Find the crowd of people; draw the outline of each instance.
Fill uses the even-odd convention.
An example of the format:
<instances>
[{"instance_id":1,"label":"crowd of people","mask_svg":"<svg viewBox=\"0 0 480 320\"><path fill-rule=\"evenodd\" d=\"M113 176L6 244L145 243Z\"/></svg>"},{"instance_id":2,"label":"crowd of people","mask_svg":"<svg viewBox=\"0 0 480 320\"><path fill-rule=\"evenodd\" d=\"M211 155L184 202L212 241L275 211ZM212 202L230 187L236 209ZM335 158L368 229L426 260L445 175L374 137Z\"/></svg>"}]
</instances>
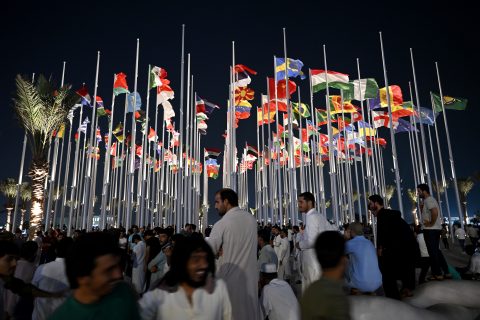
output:
<instances>
[{"instance_id":1,"label":"crowd of people","mask_svg":"<svg viewBox=\"0 0 480 320\"><path fill-rule=\"evenodd\" d=\"M317 211L314 195L307 191L298 196L298 209L305 217L299 226L260 225L251 214L238 208L238 195L231 189L222 189L215 194L215 207L221 219L212 227L199 232L194 224L186 224L178 234L173 226L149 228L114 229L92 232L75 230L69 238L64 230L50 230L44 235L40 230L32 241L26 241L19 230L12 236L3 233L0 245L0 319L267 319L350 319L349 295L380 295L395 299L402 299L413 295L416 284L428 281L439 281L454 277L440 249L440 239L446 239L449 233L441 221L437 202L430 194L427 185L421 184L417 189L421 202L422 225L413 228L402 219L399 211L385 208L383 198L378 195L370 195L367 206L376 219L376 237L372 236L370 226L357 222L338 227ZM475 247L478 242L478 229L470 225L464 235L458 227L454 233L459 241L468 236ZM416 277L416 268L421 268L420 275ZM448 241L442 241L447 249Z\"/></svg>"}]
</instances>

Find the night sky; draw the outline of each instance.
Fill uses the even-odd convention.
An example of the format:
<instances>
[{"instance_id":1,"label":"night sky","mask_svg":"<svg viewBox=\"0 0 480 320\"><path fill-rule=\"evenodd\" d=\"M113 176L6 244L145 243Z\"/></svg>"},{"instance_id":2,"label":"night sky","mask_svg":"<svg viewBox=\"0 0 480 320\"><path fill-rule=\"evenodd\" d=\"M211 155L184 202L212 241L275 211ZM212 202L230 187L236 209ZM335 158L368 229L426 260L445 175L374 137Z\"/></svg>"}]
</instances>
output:
<instances>
[{"instance_id":1,"label":"night sky","mask_svg":"<svg viewBox=\"0 0 480 320\"><path fill-rule=\"evenodd\" d=\"M397 84L403 89L404 100L408 100L408 82L413 80L409 48L414 51L421 106L430 107L428 91L438 91L434 62L439 61L444 94L470 99L466 111L447 111L458 178L465 177L479 169L477 148L479 111L478 84L475 77L478 72L478 23L473 15L473 3L465 1L446 3L434 1L357 1L353 2L329 1L301 1L215 2L199 1L192 4L176 1L81 1L10 1L2 5L0 16L2 71L0 75L0 140L4 149L0 167L0 179L11 177L18 178L23 132L15 118L11 102L15 89L15 74L44 74L60 81L63 61L67 62L65 82L78 89L84 81L93 95L97 51L101 51L100 71L98 92L108 108L111 102L113 74L120 72L126 73L129 86L133 91L136 39L140 37L140 56L138 89L144 101L146 95L148 63L166 69L177 97L171 102L177 111L179 106L180 81L181 25L186 24L186 52L191 54L194 89L201 97L221 105L222 109L212 114L204 146L224 149L222 134L226 127L226 103L228 96L229 66L231 62L231 42L235 41L236 61L258 71L250 86L256 91L254 106L260 103L260 93L266 93L266 77L273 75L273 55L283 56L283 26L287 29L288 57L303 60L306 68L323 69L322 45L327 45L328 69L348 74L356 80L356 58L360 59L362 78L374 77L380 87L384 86L378 31L383 32L389 84ZM407 133L396 135L403 189L414 187ZM255 130L256 116L253 111L250 119L241 121L237 134L237 145L256 144ZM389 145L384 152L387 182L393 184L392 162ZM479 209L478 196L480 187L476 186L470 194L468 209L471 214ZM441 130L444 165L449 178L449 163L442 120ZM302 90L302 100L309 99L308 80L295 80ZM209 182L211 192L221 187L220 178ZM411 206L404 191L404 207L407 212ZM319 96L313 101L316 107L325 106ZM453 194L451 198L452 213L456 211ZM250 206L254 206L254 195L250 192ZM381 136L389 136L388 129L383 128ZM104 118L101 123L103 133L107 125ZM216 220L216 213L211 209L210 218ZM209 198L213 207L213 194ZM115 116L114 125L119 121Z\"/></svg>"}]
</instances>

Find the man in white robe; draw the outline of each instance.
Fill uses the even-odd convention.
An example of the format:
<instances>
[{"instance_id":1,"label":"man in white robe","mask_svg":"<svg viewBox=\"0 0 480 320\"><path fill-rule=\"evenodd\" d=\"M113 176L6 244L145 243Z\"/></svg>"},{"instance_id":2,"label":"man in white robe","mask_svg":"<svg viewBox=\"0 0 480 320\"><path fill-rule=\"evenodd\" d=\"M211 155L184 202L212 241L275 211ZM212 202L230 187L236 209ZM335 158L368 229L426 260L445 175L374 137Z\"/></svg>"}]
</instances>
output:
<instances>
[{"instance_id":1,"label":"man in white robe","mask_svg":"<svg viewBox=\"0 0 480 320\"><path fill-rule=\"evenodd\" d=\"M217 276L225 281L227 286L232 306L232 315L234 320L253 320L257 319L259 313L258 304L258 280L257 257L257 223L254 217L249 213L238 208L238 197L234 190L228 189L222 189L215 194L215 207L222 218L214 225L208 241L215 255L222 249L222 256L219 262Z\"/></svg>"},{"instance_id":2,"label":"man in white robe","mask_svg":"<svg viewBox=\"0 0 480 320\"><path fill-rule=\"evenodd\" d=\"M132 259L133 259L132 278L132 283L135 289L138 294L142 294L144 290L145 282L146 262L145 264L146 251L146 247L145 243L138 234L134 234L131 241L135 244L132 250L133 254Z\"/></svg>"},{"instance_id":3,"label":"man in white robe","mask_svg":"<svg viewBox=\"0 0 480 320\"><path fill-rule=\"evenodd\" d=\"M306 290L311 283L319 279L321 275L321 268L316 257L314 247L315 241L319 234L328 230L336 230L335 226L329 223L325 216L322 215L315 210L315 199L312 193L308 192L304 192L298 196L298 202L299 212L306 213L305 218L305 228L301 234L297 247L302 250L302 293Z\"/></svg>"}]
</instances>

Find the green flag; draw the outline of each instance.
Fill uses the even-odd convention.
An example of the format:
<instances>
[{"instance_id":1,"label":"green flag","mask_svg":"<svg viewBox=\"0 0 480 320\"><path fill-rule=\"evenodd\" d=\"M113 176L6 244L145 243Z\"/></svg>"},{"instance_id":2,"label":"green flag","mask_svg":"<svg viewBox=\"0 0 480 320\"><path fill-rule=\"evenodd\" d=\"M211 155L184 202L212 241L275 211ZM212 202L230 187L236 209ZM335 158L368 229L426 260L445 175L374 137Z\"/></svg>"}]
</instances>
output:
<instances>
[{"instance_id":1,"label":"green flag","mask_svg":"<svg viewBox=\"0 0 480 320\"><path fill-rule=\"evenodd\" d=\"M443 96L443 102L445 109L458 110L462 111L466 109L468 100L463 98L458 98L447 96ZM434 93L432 93L434 108L435 112L442 112L442 104L440 98L440 96Z\"/></svg>"},{"instance_id":2,"label":"green flag","mask_svg":"<svg viewBox=\"0 0 480 320\"><path fill-rule=\"evenodd\" d=\"M377 83L376 83L375 79L371 78L364 79L356 80L349 82L349 89L343 91L343 96L344 100L353 100L362 101L366 99L370 99L378 97L378 92L379 88Z\"/></svg>"},{"instance_id":3,"label":"green flag","mask_svg":"<svg viewBox=\"0 0 480 320\"><path fill-rule=\"evenodd\" d=\"M305 118L310 117L309 106L306 104L302 103L298 104L300 103L291 102L293 107L293 112L294 112Z\"/></svg>"}]
</instances>

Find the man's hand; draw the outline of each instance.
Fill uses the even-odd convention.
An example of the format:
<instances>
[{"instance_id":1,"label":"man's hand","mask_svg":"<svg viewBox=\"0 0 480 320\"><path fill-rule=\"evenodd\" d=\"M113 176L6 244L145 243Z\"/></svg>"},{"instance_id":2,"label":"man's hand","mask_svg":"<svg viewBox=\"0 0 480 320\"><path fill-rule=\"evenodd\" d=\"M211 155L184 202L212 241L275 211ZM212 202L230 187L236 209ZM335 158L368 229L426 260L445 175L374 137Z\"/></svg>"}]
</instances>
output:
<instances>
[{"instance_id":1,"label":"man's hand","mask_svg":"<svg viewBox=\"0 0 480 320\"><path fill-rule=\"evenodd\" d=\"M158 271L158 267L156 265L154 266L150 269L151 273L156 273Z\"/></svg>"}]
</instances>

